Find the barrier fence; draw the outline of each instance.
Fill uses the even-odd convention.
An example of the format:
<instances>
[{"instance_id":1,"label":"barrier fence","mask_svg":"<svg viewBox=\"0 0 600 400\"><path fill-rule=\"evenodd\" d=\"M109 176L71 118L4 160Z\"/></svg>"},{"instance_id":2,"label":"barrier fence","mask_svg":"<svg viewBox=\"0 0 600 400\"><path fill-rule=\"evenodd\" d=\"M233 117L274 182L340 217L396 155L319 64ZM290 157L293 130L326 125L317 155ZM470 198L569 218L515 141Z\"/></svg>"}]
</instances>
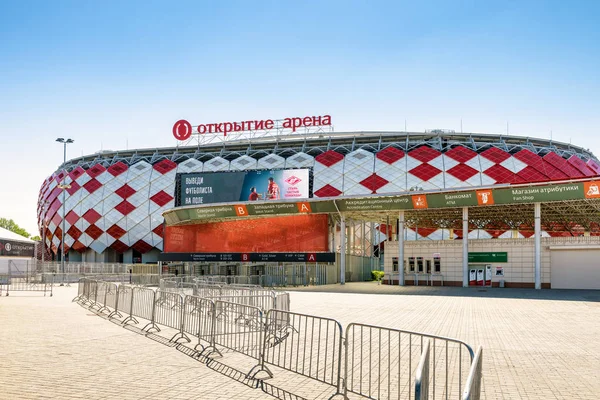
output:
<instances>
[{"instance_id":1,"label":"barrier fence","mask_svg":"<svg viewBox=\"0 0 600 400\"><path fill-rule=\"evenodd\" d=\"M453 399L480 400L482 374L482 351L481 346L475 355L467 344L459 340L421 333L355 323L349 324L344 332L340 323L332 319L289 311L289 293L279 293L271 297L261 294L261 287L229 287L229 291L244 290L255 295L229 296L216 299L159 290L97 281L83 278L79 282L77 301L104 312L109 311L109 318L123 318L122 324L139 324L138 318L149 321L142 329L160 331L159 325L176 331L170 342L191 341L193 337L197 338L196 350L210 362L210 356L223 355L220 349L236 352L256 362L246 375L248 379L264 379L257 374L264 372L270 377L281 369L330 386L334 392L331 397L341 397L347 399L349 395L372 399ZM258 303L262 297L269 297L274 303L267 303L268 310L261 308L260 303L246 304L251 300Z\"/></svg>"},{"instance_id":2,"label":"barrier fence","mask_svg":"<svg viewBox=\"0 0 600 400\"><path fill-rule=\"evenodd\" d=\"M9 296L11 291L14 292L42 292L46 296L47 291L51 297L52 295L52 280L44 280L43 275L27 269L24 272L17 268L13 268L11 259L9 261L7 273L0 274L0 295Z\"/></svg>"}]
</instances>

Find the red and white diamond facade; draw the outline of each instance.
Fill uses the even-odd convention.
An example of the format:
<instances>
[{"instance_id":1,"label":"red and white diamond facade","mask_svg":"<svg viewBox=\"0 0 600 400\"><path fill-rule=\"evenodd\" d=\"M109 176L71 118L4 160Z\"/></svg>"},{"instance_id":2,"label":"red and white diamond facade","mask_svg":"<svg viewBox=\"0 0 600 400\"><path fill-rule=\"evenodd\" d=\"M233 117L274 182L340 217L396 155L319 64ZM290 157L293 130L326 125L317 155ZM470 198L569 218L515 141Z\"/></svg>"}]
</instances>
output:
<instances>
[{"instance_id":1,"label":"red and white diamond facade","mask_svg":"<svg viewBox=\"0 0 600 400\"><path fill-rule=\"evenodd\" d=\"M65 222L65 246L67 250L83 253L91 250L100 254L110 249L119 254L133 249L142 254L163 249L163 211L175 207L177 173L311 168L312 172L312 193L314 197L363 196L419 190L446 189L567 180L600 175L600 162L589 152L579 147L542 140L510 137L510 144L503 136L455 134L449 136L420 134L414 139L401 133L346 133L331 135L326 142L319 136L259 146L261 140L257 139L251 144L229 145L232 149L213 148L209 145L200 147L160 149L151 154L135 150L97 154L72 160L45 180L41 186L38 205L38 219L41 234L44 220L46 224L45 243L55 254L60 250L63 218ZM421 228L414 236L437 238L439 231ZM71 185L64 194L65 212L63 216L63 195L60 183ZM502 237L506 232L494 232L491 236Z\"/></svg>"}]
</instances>

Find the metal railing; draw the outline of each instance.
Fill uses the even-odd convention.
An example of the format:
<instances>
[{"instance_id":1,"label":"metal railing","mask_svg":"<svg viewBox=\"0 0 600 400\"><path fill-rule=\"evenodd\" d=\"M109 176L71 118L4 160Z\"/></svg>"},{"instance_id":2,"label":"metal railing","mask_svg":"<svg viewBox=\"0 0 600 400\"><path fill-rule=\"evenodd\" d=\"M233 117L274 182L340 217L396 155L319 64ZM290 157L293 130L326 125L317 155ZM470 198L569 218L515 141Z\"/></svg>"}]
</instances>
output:
<instances>
[{"instance_id":1,"label":"metal railing","mask_svg":"<svg viewBox=\"0 0 600 400\"><path fill-rule=\"evenodd\" d=\"M14 269L10 262L6 273L0 275L0 294L5 292L5 296L9 296L11 291L14 292L42 292L45 296L48 291L51 298L53 296L52 285L52 278L45 280L43 275L29 269L22 271L15 267Z\"/></svg>"},{"instance_id":2,"label":"metal railing","mask_svg":"<svg viewBox=\"0 0 600 400\"><path fill-rule=\"evenodd\" d=\"M254 296L232 296L231 300L241 299L242 303L189 295L183 297L180 293L97 281L84 278L79 281L78 296L74 299L101 312L110 311L109 318L124 318L122 324L139 324L138 318L149 321L142 331L160 330L159 325L176 330L170 342L188 341L197 338L195 348L208 364L214 355L223 356L222 348L253 359L256 363L245 376L249 379L263 379L257 375L262 371L270 377L274 376L270 366L328 385L336 391L331 395L346 398L351 394L373 399L424 399L431 398L479 400L482 377L482 350L480 346L476 356L466 343L454 339L421 333L355 323L349 324L344 331L338 321L318 316L289 312L289 294L281 293L274 297L275 307L265 312L260 307L243 303ZM246 287L240 289L257 292L262 288ZM240 290L238 286L228 290ZM257 294L255 299L265 295Z\"/></svg>"},{"instance_id":3,"label":"metal railing","mask_svg":"<svg viewBox=\"0 0 600 400\"><path fill-rule=\"evenodd\" d=\"M430 340L427 340L420 359L415 376L415 386L414 388L415 400L425 400L429 399L429 379L430 357Z\"/></svg>"},{"instance_id":4,"label":"metal railing","mask_svg":"<svg viewBox=\"0 0 600 400\"><path fill-rule=\"evenodd\" d=\"M384 399L413 398L411 381L416 372L420 357L423 353L426 340L430 340L432 364L430 370L431 377L429 387L432 398L460 398L461 389L473 359L473 351L466 343L454 339L421 333L387 328L363 324L351 323L346 327L345 348L345 394L352 393L371 398Z\"/></svg>"},{"instance_id":5,"label":"metal railing","mask_svg":"<svg viewBox=\"0 0 600 400\"><path fill-rule=\"evenodd\" d=\"M483 348L479 346L472 364L470 370L462 397L463 400L479 400L480 398L482 382L482 376Z\"/></svg>"}]
</instances>

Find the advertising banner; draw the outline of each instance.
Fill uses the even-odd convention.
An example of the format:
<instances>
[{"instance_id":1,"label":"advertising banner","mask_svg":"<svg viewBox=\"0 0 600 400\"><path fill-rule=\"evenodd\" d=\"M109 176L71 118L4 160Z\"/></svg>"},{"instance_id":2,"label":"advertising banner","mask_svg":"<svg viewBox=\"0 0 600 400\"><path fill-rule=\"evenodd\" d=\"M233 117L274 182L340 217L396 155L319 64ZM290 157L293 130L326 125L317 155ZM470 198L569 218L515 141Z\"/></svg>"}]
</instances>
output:
<instances>
[{"instance_id":1,"label":"advertising banner","mask_svg":"<svg viewBox=\"0 0 600 400\"><path fill-rule=\"evenodd\" d=\"M198 173L182 174L180 197L182 206L222 203L242 201L299 199L309 199L309 169L294 169L293 170L259 171Z\"/></svg>"},{"instance_id":2,"label":"advertising banner","mask_svg":"<svg viewBox=\"0 0 600 400\"><path fill-rule=\"evenodd\" d=\"M265 253L269 252L292 253L329 252L329 231L327 215L298 215L294 216L212 222L196 225L167 226L164 239L164 253Z\"/></svg>"},{"instance_id":3,"label":"advertising banner","mask_svg":"<svg viewBox=\"0 0 600 400\"><path fill-rule=\"evenodd\" d=\"M24 243L13 241L6 240L0 239L0 256L28 257L34 257L35 243Z\"/></svg>"}]
</instances>

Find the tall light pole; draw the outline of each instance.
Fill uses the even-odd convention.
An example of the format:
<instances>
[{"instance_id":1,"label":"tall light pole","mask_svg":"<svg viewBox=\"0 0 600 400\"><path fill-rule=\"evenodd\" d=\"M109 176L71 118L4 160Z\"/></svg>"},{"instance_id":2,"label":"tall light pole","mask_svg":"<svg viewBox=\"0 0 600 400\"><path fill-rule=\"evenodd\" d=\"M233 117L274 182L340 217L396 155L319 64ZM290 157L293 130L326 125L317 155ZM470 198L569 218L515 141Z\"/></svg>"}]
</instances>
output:
<instances>
[{"instance_id":1,"label":"tall light pole","mask_svg":"<svg viewBox=\"0 0 600 400\"><path fill-rule=\"evenodd\" d=\"M61 180L63 183L58 186L62 189L62 225L61 252L61 272L63 275L63 282L60 286L64 285L65 261L65 221L66 217L65 212L66 207L65 206L66 197L65 190L71 187L68 185L64 184L64 181L66 177L66 169L64 169L65 174ZM63 169L66 163L66 150L67 144L73 143L75 141L69 138L67 139L61 138L57 138L56 141L63 144L64 151L63 154Z\"/></svg>"}]
</instances>

